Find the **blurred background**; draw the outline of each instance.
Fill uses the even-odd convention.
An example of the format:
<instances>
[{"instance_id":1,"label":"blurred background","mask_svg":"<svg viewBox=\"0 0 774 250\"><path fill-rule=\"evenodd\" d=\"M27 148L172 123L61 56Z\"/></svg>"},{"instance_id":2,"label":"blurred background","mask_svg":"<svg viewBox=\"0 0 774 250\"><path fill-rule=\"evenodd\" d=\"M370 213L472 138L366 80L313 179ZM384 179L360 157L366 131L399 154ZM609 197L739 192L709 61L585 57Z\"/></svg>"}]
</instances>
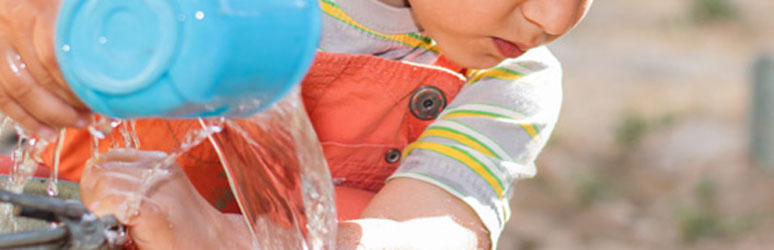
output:
<instances>
[{"instance_id":1,"label":"blurred background","mask_svg":"<svg viewBox=\"0 0 774 250\"><path fill-rule=\"evenodd\" d=\"M753 117L774 117L774 109L753 111L753 63L766 53L774 54L774 0L596 0L586 20L576 29L550 47L563 64L565 97L561 116L553 137L539 159L537 177L517 184L512 206L512 217L499 243L501 249L774 249L774 166L768 170L751 160L751 137L762 137L751 132ZM763 149L761 154L774 155L774 147ZM774 100L774 90L769 90L767 100ZM774 125L761 129L774 134ZM767 85L774 86L770 77Z\"/></svg>"},{"instance_id":2,"label":"blurred background","mask_svg":"<svg viewBox=\"0 0 774 250\"><path fill-rule=\"evenodd\" d=\"M549 47L564 65L565 95L563 111L553 137L539 159L537 177L517 184L512 206L512 217L498 245L502 250L590 249L774 249L774 165L769 169L751 160L751 138L761 136L750 132L756 117L774 117L774 109L753 111L754 80L753 71L755 61L767 53L774 56L774 6L773 0L597 0L586 19L577 29ZM10 128L0 138L0 152L7 153L16 140ZM762 154L774 155L774 148L765 148ZM770 93L767 100L774 100L774 93Z\"/></svg>"}]
</instances>

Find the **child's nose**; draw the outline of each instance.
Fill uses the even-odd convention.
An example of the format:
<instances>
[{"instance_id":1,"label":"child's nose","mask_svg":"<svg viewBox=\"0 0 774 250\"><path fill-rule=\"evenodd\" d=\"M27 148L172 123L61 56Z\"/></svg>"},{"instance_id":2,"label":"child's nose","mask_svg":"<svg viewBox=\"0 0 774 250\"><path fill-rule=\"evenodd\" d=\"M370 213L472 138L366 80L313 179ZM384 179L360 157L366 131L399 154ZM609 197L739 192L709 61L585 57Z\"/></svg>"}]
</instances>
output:
<instances>
[{"instance_id":1,"label":"child's nose","mask_svg":"<svg viewBox=\"0 0 774 250\"><path fill-rule=\"evenodd\" d=\"M521 6L521 10L525 18L541 28L546 33L550 35L561 35L570 30L578 18L580 5L581 0L525 0Z\"/></svg>"}]
</instances>

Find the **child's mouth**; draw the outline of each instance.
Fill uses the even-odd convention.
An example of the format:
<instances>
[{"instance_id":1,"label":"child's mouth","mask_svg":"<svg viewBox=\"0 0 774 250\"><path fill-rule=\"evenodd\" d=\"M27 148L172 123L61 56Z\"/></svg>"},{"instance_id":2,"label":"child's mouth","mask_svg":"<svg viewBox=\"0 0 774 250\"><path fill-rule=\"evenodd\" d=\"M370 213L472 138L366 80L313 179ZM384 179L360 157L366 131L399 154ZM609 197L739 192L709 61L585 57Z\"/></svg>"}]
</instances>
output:
<instances>
[{"instance_id":1,"label":"child's mouth","mask_svg":"<svg viewBox=\"0 0 774 250\"><path fill-rule=\"evenodd\" d=\"M494 37L496 38L493 38L495 45L503 56L509 58L515 58L523 54L524 52L518 45L503 39L498 38Z\"/></svg>"}]
</instances>

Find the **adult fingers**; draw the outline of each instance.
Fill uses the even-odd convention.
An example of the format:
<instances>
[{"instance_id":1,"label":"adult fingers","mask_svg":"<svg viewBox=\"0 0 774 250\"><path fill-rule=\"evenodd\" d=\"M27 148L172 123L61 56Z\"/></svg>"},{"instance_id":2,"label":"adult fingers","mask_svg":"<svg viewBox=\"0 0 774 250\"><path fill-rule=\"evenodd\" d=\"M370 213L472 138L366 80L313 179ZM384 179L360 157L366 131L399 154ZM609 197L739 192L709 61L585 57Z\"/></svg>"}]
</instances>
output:
<instances>
[{"instance_id":1,"label":"adult fingers","mask_svg":"<svg viewBox=\"0 0 774 250\"><path fill-rule=\"evenodd\" d=\"M57 133L47 125L42 123L29 114L21 107L0 88L0 110L7 116L11 118L22 127L30 131L35 131L36 135L51 141L56 137ZM0 79L0 84L3 84L1 77Z\"/></svg>"},{"instance_id":2,"label":"adult fingers","mask_svg":"<svg viewBox=\"0 0 774 250\"><path fill-rule=\"evenodd\" d=\"M89 115L89 109L72 92L66 82L60 70L55 54L56 50L54 42L54 30L56 17L58 8L53 8L57 5L52 4L50 7L43 9L31 28L32 33L22 33L21 41L32 41L15 45L22 53L22 58L30 58L30 70L35 78L45 87L53 92L64 101L80 111L86 111L84 115ZM28 38L23 36L29 35Z\"/></svg>"},{"instance_id":3,"label":"adult fingers","mask_svg":"<svg viewBox=\"0 0 774 250\"><path fill-rule=\"evenodd\" d=\"M58 6L55 2L47 1L47 5L43 5L39 2L32 1L23 4L19 4L11 14L15 19L6 23L11 44L25 62L28 70L36 82L47 89L67 103L72 105L79 109L85 109L85 106L71 93L59 71L58 63L56 59L54 47L54 30L56 17Z\"/></svg>"},{"instance_id":4,"label":"adult fingers","mask_svg":"<svg viewBox=\"0 0 774 250\"><path fill-rule=\"evenodd\" d=\"M7 116L13 119L17 123L28 131L35 133L39 136L50 140L56 137L56 132L48 125L40 121L31 114L30 114L22 107L10 96L6 92L4 87L0 87L0 110ZM8 45L4 39L0 36L0 69L6 69L11 67L7 64L4 56L3 49L8 47ZM0 72L0 85L6 86L5 77L2 77L3 72Z\"/></svg>"},{"instance_id":5,"label":"adult fingers","mask_svg":"<svg viewBox=\"0 0 774 250\"><path fill-rule=\"evenodd\" d=\"M17 54L13 48L9 46L4 37L0 36L0 78L2 78L2 91L28 113L39 122L50 126L53 131L53 127L84 127L88 124L88 120L83 119L80 113L72 107L37 84L30 74L25 63L21 60L21 56ZM7 114L15 119L21 118Z\"/></svg>"}]
</instances>

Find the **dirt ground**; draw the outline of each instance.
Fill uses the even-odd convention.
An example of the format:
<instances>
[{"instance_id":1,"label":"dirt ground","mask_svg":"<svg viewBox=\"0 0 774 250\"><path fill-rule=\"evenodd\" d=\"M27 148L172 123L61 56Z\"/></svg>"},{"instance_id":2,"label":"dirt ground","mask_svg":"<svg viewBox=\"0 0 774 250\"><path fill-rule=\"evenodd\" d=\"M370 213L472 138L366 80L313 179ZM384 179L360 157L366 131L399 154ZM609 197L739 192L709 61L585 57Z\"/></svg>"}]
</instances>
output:
<instances>
[{"instance_id":1,"label":"dirt ground","mask_svg":"<svg viewBox=\"0 0 774 250\"><path fill-rule=\"evenodd\" d=\"M517 184L512 204L512 217L498 245L501 249L774 249L774 171L764 171L748 160L751 77L752 63L760 55L774 51L774 1L748 0L683 0L663 1L641 0L597 0L584 23L551 47L565 68L565 101L561 117L553 138L538 160L538 177ZM699 19L694 7L696 2L730 4L717 18Z\"/></svg>"}]
</instances>

